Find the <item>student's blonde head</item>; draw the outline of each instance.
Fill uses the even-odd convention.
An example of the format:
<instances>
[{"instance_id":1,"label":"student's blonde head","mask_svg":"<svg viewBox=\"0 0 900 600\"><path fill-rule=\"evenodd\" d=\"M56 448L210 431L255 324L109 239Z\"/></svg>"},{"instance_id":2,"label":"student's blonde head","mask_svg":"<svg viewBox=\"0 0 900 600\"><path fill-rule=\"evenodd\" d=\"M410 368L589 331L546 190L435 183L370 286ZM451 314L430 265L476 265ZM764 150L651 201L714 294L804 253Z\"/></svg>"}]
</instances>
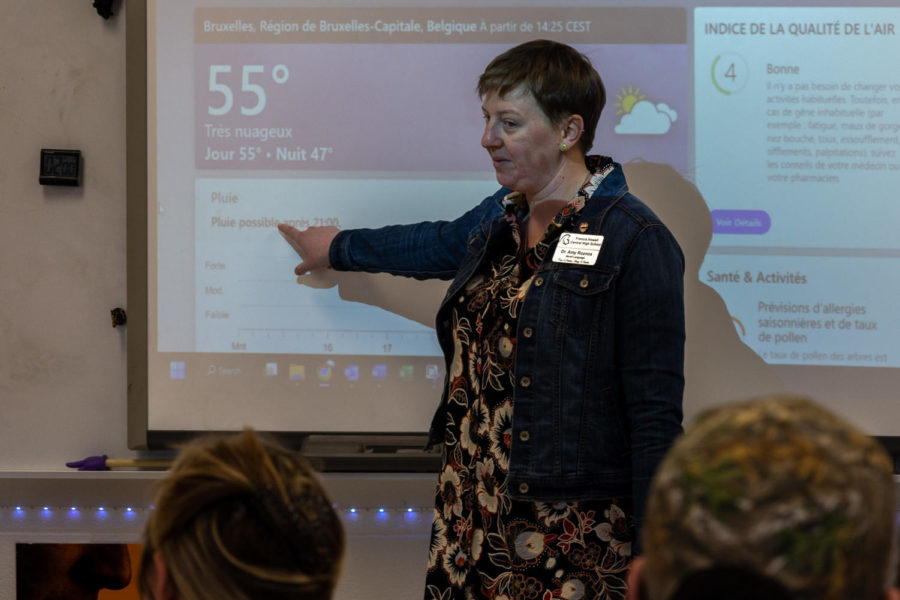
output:
<instances>
[{"instance_id":1,"label":"student's blonde head","mask_svg":"<svg viewBox=\"0 0 900 600\"><path fill-rule=\"evenodd\" d=\"M235 436L201 439L184 447L167 477L160 483L146 528L140 583L143 597L153 598L153 582L161 570L180 600L265 598L270 599L317 600L330 599L340 568L345 541L340 520L309 464L303 457L249 430Z\"/></svg>"}]
</instances>

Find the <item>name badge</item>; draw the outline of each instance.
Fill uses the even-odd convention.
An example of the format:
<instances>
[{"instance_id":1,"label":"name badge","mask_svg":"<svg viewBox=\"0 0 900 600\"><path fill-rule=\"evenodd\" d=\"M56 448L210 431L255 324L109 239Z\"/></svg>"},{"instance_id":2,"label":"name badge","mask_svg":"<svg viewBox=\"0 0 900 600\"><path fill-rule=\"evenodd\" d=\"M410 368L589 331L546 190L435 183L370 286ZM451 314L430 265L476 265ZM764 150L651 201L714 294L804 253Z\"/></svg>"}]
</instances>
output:
<instances>
[{"instance_id":1,"label":"name badge","mask_svg":"<svg viewBox=\"0 0 900 600\"><path fill-rule=\"evenodd\" d=\"M604 237L605 236L565 232L561 235L557 244L552 260L556 262L583 265L595 265Z\"/></svg>"}]
</instances>

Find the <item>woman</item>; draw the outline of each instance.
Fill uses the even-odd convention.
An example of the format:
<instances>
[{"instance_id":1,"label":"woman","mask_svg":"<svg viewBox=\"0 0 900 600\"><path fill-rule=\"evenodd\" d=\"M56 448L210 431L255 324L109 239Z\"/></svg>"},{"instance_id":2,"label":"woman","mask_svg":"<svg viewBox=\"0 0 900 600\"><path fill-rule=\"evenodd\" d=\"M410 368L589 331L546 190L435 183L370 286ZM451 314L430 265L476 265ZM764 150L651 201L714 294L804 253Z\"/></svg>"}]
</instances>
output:
<instances>
[{"instance_id":1,"label":"woman","mask_svg":"<svg viewBox=\"0 0 900 600\"><path fill-rule=\"evenodd\" d=\"M158 489L146 527L139 586L143 598L157 600L195 600L256 599L329 600L340 569L344 540L341 522L306 459L248 431L234 437L201 439L185 447Z\"/></svg>"},{"instance_id":2,"label":"woman","mask_svg":"<svg viewBox=\"0 0 900 600\"><path fill-rule=\"evenodd\" d=\"M586 57L566 45L544 40L522 44L493 59L477 82L486 124L481 143L490 155L501 190L455 221L359 230L279 228L305 256L296 273L324 267L454 279L437 315L437 331L447 365L447 387L431 426L430 443L444 442L443 468L438 485L425 599L620 598L648 486L656 465L680 430L684 334L682 254L673 237L648 208L628 193L620 166L603 156L587 156L605 99L602 81Z\"/></svg>"}]
</instances>

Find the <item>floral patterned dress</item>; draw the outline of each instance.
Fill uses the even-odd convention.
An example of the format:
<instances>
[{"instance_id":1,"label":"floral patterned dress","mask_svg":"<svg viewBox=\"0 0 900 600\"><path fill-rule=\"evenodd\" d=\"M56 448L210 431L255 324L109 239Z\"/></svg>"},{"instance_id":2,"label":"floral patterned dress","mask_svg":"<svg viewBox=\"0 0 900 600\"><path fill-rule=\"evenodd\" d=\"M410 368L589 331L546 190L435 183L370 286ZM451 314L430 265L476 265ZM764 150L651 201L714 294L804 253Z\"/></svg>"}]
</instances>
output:
<instances>
[{"instance_id":1,"label":"floral patterned dress","mask_svg":"<svg viewBox=\"0 0 900 600\"><path fill-rule=\"evenodd\" d=\"M444 446L444 464L437 489L426 580L425 600L532 600L624 599L625 578L631 555L631 500L627 498L579 502L537 502L513 500L508 494L507 481L511 446L517 317L527 289L551 242L578 211L606 173L601 165L594 165L593 174L574 201L559 213L540 244L526 250L521 235L522 199L513 193L507 199L507 219L512 227L507 237L491 242L486 259L456 300L452 312L454 352L449 374L448 407Z\"/></svg>"}]
</instances>

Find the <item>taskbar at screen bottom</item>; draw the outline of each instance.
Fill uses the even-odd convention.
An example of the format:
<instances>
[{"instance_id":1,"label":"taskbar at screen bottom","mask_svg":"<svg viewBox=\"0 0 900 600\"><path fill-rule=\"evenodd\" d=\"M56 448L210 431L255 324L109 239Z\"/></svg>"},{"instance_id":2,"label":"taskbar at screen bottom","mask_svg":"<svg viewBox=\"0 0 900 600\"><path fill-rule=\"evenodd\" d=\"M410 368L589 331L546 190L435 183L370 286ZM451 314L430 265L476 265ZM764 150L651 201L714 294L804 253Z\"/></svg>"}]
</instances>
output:
<instances>
[{"instance_id":1,"label":"taskbar at screen bottom","mask_svg":"<svg viewBox=\"0 0 900 600\"><path fill-rule=\"evenodd\" d=\"M223 431L252 427L260 430L307 433L378 433L393 434L427 432L444 387L445 366L441 357L386 357L378 356L161 353L151 357L148 386L148 425L150 430Z\"/></svg>"},{"instance_id":2,"label":"taskbar at screen bottom","mask_svg":"<svg viewBox=\"0 0 900 600\"><path fill-rule=\"evenodd\" d=\"M444 373L443 357L399 357L338 355L288 355L213 353L160 353L154 375L157 380L184 381L248 380L261 381L274 385L283 384L295 385L303 384L323 388L343 388L361 386L382 386L400 384L423 384L429 387L442 384Z\"/></svg>"}]
</instances>

